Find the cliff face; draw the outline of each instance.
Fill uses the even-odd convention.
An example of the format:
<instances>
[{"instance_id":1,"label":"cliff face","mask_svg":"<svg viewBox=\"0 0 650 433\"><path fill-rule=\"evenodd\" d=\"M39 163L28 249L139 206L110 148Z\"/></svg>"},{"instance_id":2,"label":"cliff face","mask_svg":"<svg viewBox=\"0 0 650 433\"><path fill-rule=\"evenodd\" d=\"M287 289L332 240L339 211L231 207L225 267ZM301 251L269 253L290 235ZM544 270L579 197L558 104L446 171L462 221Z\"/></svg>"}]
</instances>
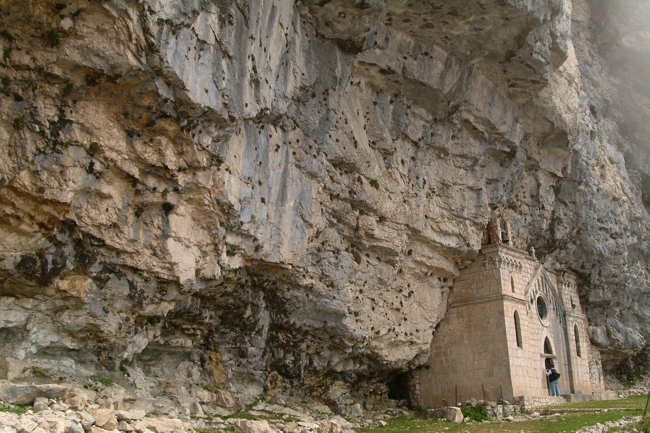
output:
<instances>
[{"instance_id":1,"label":"cliff face","mask_svg":"<svg viewBox=\"0 0 650 433\"><path fill-rule=\"evenodd\" d=\"M331 402L344 403L349 390L386 393L385 379L426 361L434 328L445 315L447 295L459 270L477 255L489 220L508 224L512 246L536 249L538 257L558 269L570 269L580 274L592 341L602 349L609 368L646 349L650 328L648 278L650 227L650 171L647 70L649 7L640 1L612 11L609 2L561 1L356 1L188 0L22 2L3 0L0 124L0 355L28 360L58 374L82 376L116 371L121 362L130 367L142 396L154 396L192 383L232 390L245 403L262 392L320 389ZM628 28L626 14L634 16L639 26Z\"/></svg>"}]
</instances>

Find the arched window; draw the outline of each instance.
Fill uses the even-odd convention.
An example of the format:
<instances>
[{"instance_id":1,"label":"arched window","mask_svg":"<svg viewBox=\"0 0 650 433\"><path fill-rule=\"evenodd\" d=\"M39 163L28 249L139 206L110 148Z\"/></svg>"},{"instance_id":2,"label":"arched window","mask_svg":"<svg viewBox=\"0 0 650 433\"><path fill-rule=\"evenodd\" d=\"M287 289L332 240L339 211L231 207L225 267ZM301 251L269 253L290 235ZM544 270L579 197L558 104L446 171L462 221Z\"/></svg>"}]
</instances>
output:
<instances>
[{"instance_id":1,"label":"arched window","mask_svg":"<svg viewBox=\"0 0 650 433\"><path fill-rule=\"evenodd\" d=\"M544 354L547 355L553 355L553 350L550 342L547 336L544 341ZM553 363L552 357L546 357L545 360L545 369L549 369Z\"/></svg>"},{"instance_id":2,"label":"arched window","mask_svg":"<svg viewBox=\"0 0 650 433\"><path fill-rule=\"evenodd\" d=\"M543 297L538 295L537 300L537 309L540 319L544 320L547 318L548 314L548 309L545 301Z\"/></svg>"},{"instance_id":3,"label":"arched window","mask_svg":"<svg viewBox=\"0 0 650 433\"><path fill-rule=\"evenodd\" d=\"M516 339L517 347L522 348L523 348L523 343L521 335L521 330L519 316L517 311L515 311L514 314L514 321L515 327Z\"/></svg>"},{"instance_id":4,"label":"arched window","mask_svg":"<svg viewBox=\"0 0 650 433\"><path fill-rule=\"evenodd\" d=\"M581 351L579 334L577 325L574 325L574 330L576 349L576 353L578 357L581 357Z\"/></svg>"},{"instance_id":5,"label":"arched window","mask_svg":"<svg viewBox=\"0 0 650 433\"><path fill-rule=\"evenodd\" d=\"M511 275L511 287L513 294L515 291L515 286L514 279Z\"/></svg>"},{"instance_id":6,"label":"arched window","mask_svg":"<svg viewBox=\"0 0 650 433\"><path fill-rule=\"evenodd\" d=\"M553 354L553 352L551 344L547 336L544 341L544 354Z\"/></svg>"}]
</instances>

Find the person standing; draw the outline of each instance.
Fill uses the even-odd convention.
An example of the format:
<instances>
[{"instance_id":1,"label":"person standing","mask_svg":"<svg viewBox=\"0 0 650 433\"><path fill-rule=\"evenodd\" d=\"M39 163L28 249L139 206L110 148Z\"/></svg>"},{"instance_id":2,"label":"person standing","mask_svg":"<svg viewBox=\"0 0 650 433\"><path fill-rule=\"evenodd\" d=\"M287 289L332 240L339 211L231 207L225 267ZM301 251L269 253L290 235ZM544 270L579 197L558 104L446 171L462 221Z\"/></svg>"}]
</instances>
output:
<instances>
[{"instance_id":1,"label":"person standing","mask_svg":"<svg viewBox=\"0 0 650 433\"><path fill-rule=\"evenodd\" d=\"M560 377L560 373L556 370L554 364L550 363L550 368L546 370L546 374L549 382L549 387L551 392L551 396L560 396L559 388L558 383Z\"/></svg>"}]
</instances>

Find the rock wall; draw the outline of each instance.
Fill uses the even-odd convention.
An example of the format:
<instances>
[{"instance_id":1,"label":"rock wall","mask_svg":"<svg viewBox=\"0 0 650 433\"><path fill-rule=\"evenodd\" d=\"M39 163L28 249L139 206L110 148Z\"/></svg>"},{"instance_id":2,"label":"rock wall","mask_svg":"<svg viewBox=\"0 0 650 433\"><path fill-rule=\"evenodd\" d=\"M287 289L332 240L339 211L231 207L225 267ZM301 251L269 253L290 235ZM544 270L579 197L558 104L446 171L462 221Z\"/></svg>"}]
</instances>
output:
<instances>
[{"instance_id":1,"label":"rock wall","mask_svg":"<svg viewBox=\"0 0 650 433\"><path fill-rule=\"evenodd\" d=\"M580 274L592 341L603 350L603 361L609 368L646 348L650 321L648 301L650 159L646 117L648 89L641 77L648 66L634 55L650 48L642 18L634 29L626 29L626 10L610 11L606 2L565 1L387 1L184 0L43 1L30 3L2 0L0 134L0 355L29 361L55 374L78 376L117 374L119 365L127 365L142 396L186 393L189 384L232 391L245 403L262 393L314 392L335 405L350 402L350 394L387 396L386 381L394 374L419 366L428 358L432 333L443 316L458 268L476 257L488 222L498 219L510 227L511 243L520 248L534 247L548 265ZM649 15L650 8L639 0L633 3L635 18ZM624 59L616 58L618 44L629 48Z\"/></svg>"}]
</instances>

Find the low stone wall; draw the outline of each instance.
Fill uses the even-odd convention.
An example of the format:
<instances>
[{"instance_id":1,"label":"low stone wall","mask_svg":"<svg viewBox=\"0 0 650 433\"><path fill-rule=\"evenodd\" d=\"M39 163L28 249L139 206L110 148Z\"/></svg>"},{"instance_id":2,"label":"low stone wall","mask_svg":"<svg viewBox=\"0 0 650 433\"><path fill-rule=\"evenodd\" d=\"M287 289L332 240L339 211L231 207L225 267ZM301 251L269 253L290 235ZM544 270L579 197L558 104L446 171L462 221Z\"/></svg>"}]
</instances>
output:
<instances>
[{"instance_id":1,"label":"low stone wall","mask_svg":"<svg viewBox=\"0 0 650 433\"><path fill-rule=\"evenodd\" d=\"M518 398L518 403L522 411L526 411L537 408L546 406L562 404L565 403L565 399L562 397L553 397L549 396L541 397L531 397L523 396Z\"/></svg>"},{"instance_id":2,"label":"low stone wall","mask_svg":"<svg viewBox=\"0 0 650 433\"><path fill-rule=\"evenodd\" d=\"M606 400L615 400L620 398L618 393L616 391L608 390L610 391L605 391L593 394L593 400L599 400L597 401Z\"/></svg>"}]
</instances>

